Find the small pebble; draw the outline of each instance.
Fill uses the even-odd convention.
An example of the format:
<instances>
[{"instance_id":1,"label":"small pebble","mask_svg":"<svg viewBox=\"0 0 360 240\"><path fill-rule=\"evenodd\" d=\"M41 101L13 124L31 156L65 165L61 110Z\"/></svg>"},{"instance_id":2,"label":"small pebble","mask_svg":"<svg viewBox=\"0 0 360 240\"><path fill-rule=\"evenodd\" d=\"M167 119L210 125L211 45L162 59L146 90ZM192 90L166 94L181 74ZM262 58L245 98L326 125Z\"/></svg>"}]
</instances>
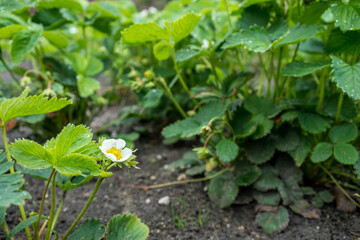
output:
<instances>
[{"instance_id":1,"label":"small pebble","mask_svg":"<svg viewBox=\"0 0 360 240\"><path fill-rule=\"evenodd\" d=\"M238 229L241 233L242 232L244 231L244 226L239 226Z\"/></svg>"},{"instance_id":2,"label":"small pebble","mask_svg":"<svg viewBox=\"0 0 360 240\"><path fill-rule=\"evenodd\" d=\"M151 199L147 198L145 201L146 204L150 204L151 203Z\"/></svg>"},{"instance_id":3,"label":"small pebble","mask_svg":"<svg viewBox=\"0 0 360 240\"><path fill-rule=\"evenodd\" d=\"M68 210L69 209L65 207L64 209L63 207L63 212L67 212Z\"/></svg>"},{"instance_id":4,"label":"small pebble","mask_svg":"<svg viewBox=\"0 0 360 240\"><path fill-rule=\"evenodd\" d=\"M316 229L319 230L321 228L318 226L316 226Z\"/></svg>"},{"instance_id":5,"label":"small pebble","mask_svg":"<svg viewBox=\"0 0 360 240\"><path fill-rule=\"evenodd\" d=\"M156 180L156 176L152 175L151 177L150 175L150 180Z\"/></svg>"},{"instance_id":6,"label":"small pebble","mask_svg":"<svg viewBox=\"0 0 360 240\"><path fill-rule=\"evenodd\" d=\"M183 174L180 174L177 178L178 181L185 180L186 180L187 177L186 174L182 173Z\"/></svg>"},{"instance_id":7,"label":"small pebble","mask_svg":"<svg viewBox=\"0 0 360 240\"><path fill-rule=\"evenodd\" d=\"M170 203L170 197L168 196L166 196L158 200L158 204L163 205L169 205Z\"/></svg>"},{"instance_id":8,"label":"small pebble","mask_svg":"<svg viewBox=\"0 0 360 240\"><path fill-rule=\"evenodd\" d=\"M160 154L156 155L156 157L158 160L162 160L163 158L164 157Z\"/></svg>"},{"instance_id":9,"label":"small pebble","mask_svg":"<svg viewBox=\"0 0 360 240\"><path fill-rule=\"evenodd\" d=\"M230 224L228 222L226 225L227 228L230 228Z\"/></svg>"}]
</instances>

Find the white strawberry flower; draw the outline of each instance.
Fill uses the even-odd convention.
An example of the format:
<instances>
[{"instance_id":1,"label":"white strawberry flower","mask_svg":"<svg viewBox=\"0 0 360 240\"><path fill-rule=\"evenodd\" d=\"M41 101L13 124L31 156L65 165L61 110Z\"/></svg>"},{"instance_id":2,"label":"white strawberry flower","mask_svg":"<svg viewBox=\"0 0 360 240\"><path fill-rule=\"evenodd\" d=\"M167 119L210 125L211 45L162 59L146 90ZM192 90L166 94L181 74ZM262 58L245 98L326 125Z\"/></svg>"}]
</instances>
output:
<instances>
[{"instance_id":1,"label":"white strawberry flower","mask_svg":"<svg viewBox=\"0 0 360 240\"><path fill-rule=\"evenodd\" d=\"M101 146L99 147L106 157L110 159L111 161L116 162L123 162L130 158L132 154L132 150L128 148L125 148L126 142L122 139L109 139L103 141Z\"/></svg>"}]
</instances>

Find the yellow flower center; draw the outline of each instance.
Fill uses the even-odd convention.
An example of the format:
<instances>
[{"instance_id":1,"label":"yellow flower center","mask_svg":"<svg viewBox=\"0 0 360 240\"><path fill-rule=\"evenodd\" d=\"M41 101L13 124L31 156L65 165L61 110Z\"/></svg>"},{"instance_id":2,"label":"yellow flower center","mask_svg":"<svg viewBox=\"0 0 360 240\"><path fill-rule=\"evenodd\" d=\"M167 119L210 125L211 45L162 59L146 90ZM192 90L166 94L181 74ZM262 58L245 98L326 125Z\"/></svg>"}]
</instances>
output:
<instances>
[{"instance_id":1,"label":"yellow flower center","mask_svg":"<svg viewBox=\"0 0 360 240\"><path fill-rule=\"evenodd\" d=\"M115 155L116 159L118 160L122 158L122 154L120 150L114 147L110 148L107 152L107 153L111 153L111 154Z\"/></svg>"}]
</instances>

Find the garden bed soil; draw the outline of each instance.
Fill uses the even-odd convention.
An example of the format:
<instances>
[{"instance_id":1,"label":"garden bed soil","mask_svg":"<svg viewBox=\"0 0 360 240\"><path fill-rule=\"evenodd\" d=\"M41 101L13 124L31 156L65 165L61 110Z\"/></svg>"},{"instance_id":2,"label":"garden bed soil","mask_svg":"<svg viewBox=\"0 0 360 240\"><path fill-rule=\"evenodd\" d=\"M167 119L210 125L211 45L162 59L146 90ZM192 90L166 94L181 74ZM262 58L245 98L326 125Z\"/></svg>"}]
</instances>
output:
<instances>
[{"instance_id":1,"label":"garden bed soil","mask_svg":"<svg viewBox=\"0 0 360 240\"><path fill-rule=\"evenodd\" d=\"M131 169L129 174L127 169L114 169L114 175L104 181L91 206L83 218L83 220L94 217L101 218L105 225L114 214L131 213L137 215L150 229L150 234L148 239L155 240L187 239L206 240L210 239L214 240L281 239L285 240L296 239L317 239L321 240L336 239L360 239L360 212L351 213L341 212L335 209L335 204L328 204L321 211L321 219L305 219L289 210L290 214L290 222L288 227L279 233L268 235L264 234L263 230L255 224L255 204L243 205L236 205L223 209L217 208L210 200L205 190L207 182L199 182L154 189L144 190L129 185L144 186L175 181L182 172L165 170L164 166L182 157L182 155L193 147L188 143L178 143L172 147L161 144L160 136L155 136L151 138L140 139L136 144L140 170ZM56 231L63 234L73 221L89 197L97 180L93 179L89 183L68 192L62 213L59 218ZM27 190L32 194L32 200L27 201L25 208L38 210L45 182L32 178L28 178ZM175 226L171 209L172 204L175 210L186 218L198 218L200 210L202 217L200 222L185 220L185 227L181 229ZM8 209L7 222L12 227L17 224L19 215L17 207L13 206ZM159 199L167 196L171 199L170 205L162 205L158 203ZM186 209L180 208L179 199L188 205ZM49 196L44 203L49 207ZM15 239L25 239L24 235L18 237ZM57 200L61 197L59 190ZM50 211L47 207L45 215ZM4 237L1 231L0 239Z\"/></svg>"}]
</instances>

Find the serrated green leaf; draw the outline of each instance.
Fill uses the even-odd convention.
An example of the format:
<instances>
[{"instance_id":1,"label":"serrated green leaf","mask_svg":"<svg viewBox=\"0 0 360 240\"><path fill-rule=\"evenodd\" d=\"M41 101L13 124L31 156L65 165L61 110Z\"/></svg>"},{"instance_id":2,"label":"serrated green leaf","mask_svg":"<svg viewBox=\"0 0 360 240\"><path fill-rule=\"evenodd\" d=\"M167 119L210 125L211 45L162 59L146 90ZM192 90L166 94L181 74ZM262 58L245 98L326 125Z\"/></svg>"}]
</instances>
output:
<instances>
[{"instance_id":1,"label":"serrated green leaf","mask_svg":"<svg viewBox=\"0 0 360 240\"><path fill-rule=\"evenodd\" d=\"M324 202L318 194L317 194L312 198L311 205L318 208L319 208L323 207L324 203Z\"/></svg>"},{"instance_id":2,"label":"serrated green leaf","mask_svg":"<svg viewBox=\"0 0 360 240\"><path fill-rule=\"evenodd\" d=\"M38 143L25 139L17 140L11 144L10 148L12 157L22 166L26 168L32 169L36 169L49 168L54 164L54 160L50 152Z\"/></svg>"},{"instance_id":3,"label":"serrated green leaf","mask_svg":"<svg viewBox=\"0 0 360 240\"><path fill-rule=\"evenodd\" d=\"M28 93L29 93L30 89L26 89L19 97L5 100L1 103L0 112L0 118L4 125L10 120L22 116L26 116L54 112L59 110L70 104L71 104L71 100L63 99L65 98L57 99L56 97L49 99L43 95L38 95L27 97Z\"/></svg>"},{"instance_id":4,"label":"serrated green leaf","mask_svg":"<svg viewBox=\"0 0 360 240\"><path fill-rule=\"evenodd\" d=\"M263 115L262 114L255 116L244 128L249 130L245 131L250 133L254 139L258 139L263 137L269 134L274 125L274 121L267 118ZM254 127L255 125L255 131L253 131Z\"/></svg>"},{"instance_id":5,"label":"serrated green leaf","mask_svg":"<svg viewBox=\"0 0 360 240\"><path fill-rule=\"evenodd\" d=\"M203 174L206 170L206 165L202 163L201 165L198 165L190 168L185 171L185 174L191 176L195 176L201 174Z\"/></svg>"},{"instance_id":6,"label":"serrated green leaf","mask_svg":"<svg viewBox=\"0 0 360 240\"><path fill-rule=\"evenodd\" d=\"M239 186L248 186L255 182L258 178L260 176L261 172L260 168L256 166L245 160L241 160L236 162L236 165L233 173L235 178L235 183Z\"/></svg>"},{"instance_id":7,"label":"serrated green leaf","mask_svg":"<svg viewBox=\"0 0 360 240\"><path fill-rule=\"evenodd\" d=\"M353 100L349 98L346 94L343 98L343 100L339 117L339 119L346 120L346 121L353 120L356 118L357 114L357 109L355 104ZM323 109L326 114L331 117L335 118L337 111L337 107L339 98L339 94L335 94L324 100L324 104Z\"/></svg>"},{"instance_id":8,"label":"serrated green leaf","mask_svg":"<svg viewBox=\"0 0 360 240\"><path fill-rule=\"evenodd\" d=\"M270 234L274 232L279 232L287 227L289 222L289 216L288 212L285 207L281 206L280 206L278 210L275 212L262 212L257 214L256 217L256 223L260 225L264 229L265 233Z\"/></svg>"},{"instance_id":9,"label":"serrated green leaf","mask_svg":"<svg viewBox=\"0 0 360 240\"><path fill-rule=\"evenodd\" d=\"M42 33L42 29L40 28L36 28L38 29L28 30L24 30L17 32L14 36L12 40L11 46L10 53L11 58L14 64L17 65L22 62L22 61L26 54L32 50L35 46Z\"/></svg>"},{"instance_id":10,"label":"serrated green leaf","mask_svg":"<svg viewBox=\"0 0 360 240\"><path fill-rule=\"evenodd\" d=\"M226 172L210 180L209 189L208 193L210 198L215 204L221 208L224 208L230 206L235 199L238 193L238 188L234 181L234 177L233 176L230 172Z\"/></svg>"},{"instance_id":11,"label":"serrated green leaf","mask_svg":"<svg viewBox=\"0 0 360 240\"><path fill-rule=\"evenodd\" d=\"M157 107L160 103L161 99L163 95L163 91L159 89L152 89L146 94L144 98L145 100L144 108L152 108Z\"/></svg>"},{"instance_id":12,"label":"serrated green leaf","mask_svg":"<svg viewBox=\"0 0 360 240\"><path fill-rule=\"evenodd\" d=\"M99 73L103 70L103 64L100 60L95 57L92 56L88 58L86 67L84 73L85 76L91 76L95 75Z\"/></svg>"},{"instance_id":13,"label":"serrated green leaf","mask_svg":"<svg viewBox=\"0 0 360 240\"><path fill-rule=\"evenodd\" d=\"M271 1L273 0L247 0L243 1L240 5L240 7L248 7L255 4L258 4Z\"/></svg>"},{"instance_id":14,"label":"serrated green leaf","mask_svg":"<svg viewBox=\"0 0 360 240\"><path fill-rule=\"evenodd\" d=\"M190 118L186 118L188 119L181 120L174 123L168 126L163 129L162 134L165 138L169 138L177 136L179 136L182 138L187 138L195 135L201 133L200 123L194 119Z\"/></svg>"},{"instance_id":15,"label":"serrated green leaf","mask_svg":"<svg viewBox=\"0 0 360 240\"><path fill-rule=\"evenodd\" d=\"M68 154L65 156L59 159L54 166L55 169L62 174L66 176L75 176L84 173L87 175L98 176L101 172L97 163L95 159L85 155L76 153L71 153L73 154Z\"/></svg>"},{"instance_id":16,"label":"serrated green leaf","mask_svg":"<svg viewBox=\"0 0 360 240\"><path fill-rule=\"evenodd\" d=\"M357 126L353 123L342 123L344 124L337 125L331 128L329 134L330 138L333 143L344 142L344 143L352 141L356 139L358 135L358 130Z\"/></svg>"},{"instance_id":17,"label":"serrated green leaf","mask_svg":"<svg viewBox=\"0 0 360 240\"><path fill-rule=\"evenodd\" d=\"M267 8L265 7L261 7L257 5L254 5L247 8L242 12L241 17L237 23L237 27L240 29L249 28L255 25L259 26L260 27L267 27L268 24L270 19L270 14Z\"/></svg>"},{"instance_id":18,"label":"serrated green leaf","mask_svg":"<svg viewBox=\"0 0 360 240\"><path fill-rule=\"evenodd\" d=\"M7 236L6 240L8 240L10 239L22 230L34 223L38 220L38 215L37 215L30 217L23 221L18 224L18 225L13 228ZM48 220L48 218L44 216L41 216L40 220Z\"/></svg>"},{"instance_id":19,"label":"serrated green leaf","mask_svg":"<svg viewBox=\"0 0 360 240\"><path fill-rule=\"evenodd\" d=\"M268 33L271 40L272 41L274 41L283 38L287 33L288 24L286 20L282 19L284 20L279 20L273 23L272 24L267 30Z\"/></svg>"},{"instance_id":20,"label":"serrated green leaf","mask_svg":"<svg viewBox=\"0 0 360 240\"><path fill-rule=\"evenodd\" d=\"M359 54L360 52L360 32L358 31L352 31L342 32L339 28L335 28L331 33L325 47L325 51L330 54Z\"/></svg>"},{"instance_id":21,"label":"serrated green leaf","mask_svg":"<svg viewBox=\"0 0 360 240\"><path fill-rule=\"evenodd\" d=\"M312 162L317 163L322 162L330 158L333 152L333 148L331 144L326 142L321 142L317 144L312 153L311 158Z\"/></svg>"},{"instance_id":22,"label":"serrated green leaf","mask_svg":"<svg viewBox=\"0 0 360 240\"><path fill-rule=\"evenodd\" d=\"M85 98L93 94L95 91L96 90L101 88L100 83L95 79L90 77L86 77L82 75L78 75L77 80L77 84L80 95L80 96Z\"/></svg>"},{"instance_id":23,"label":"serrated green leaf","mask_svg":"<svg viewBox=\"0 0 360 240\"><path fill-rule=\"evenodd\" d=\"M334 196L327 190L322 190L324 191L320 191L318 194L323 201L327 203L331 203L334 199Z\"/></svg>"},{"instance_id":24,"label":"serrated green leaf","mask_svg":"<svg viewBox=\"0 0 360 240\"><path fill-rule=\"evenodd\" d=\"M304 195L314 195L316 194L315 190L311 187L301 187L301 191L302 191Z\"/></svg>"},{"instance_id":25,"label":"serrated green leaf","mask_svg":"<svg viewBox=\"0 0 360 240\"><path fill-rule=\"evenodd\" d=\"M324 11L328 9L329 3L327 2L311 2L310 4L305 7L305 10L301 18L301 22L308 25L311 24L316 24L320 22L321 20L321 16L324 12Z\"/></svg>"},{"instance_id":26,"label":"serrated green leaf","mask_svg":"<svg viewBox=\"0 0 360 240\"><path fill-rule=\"evenodd\" d=\"M176 52L176 60L177 62L181 62L186 61L195 57L199 55L200 53L200 52L195 50L189 49L181 49L177 51Z\"/></svg>"},{"instance_id":27,"label":"serrated green leaf","mask_svg":"<svg viewBox=\"0 0 360 240\"><path fill-rule=\"evenodd\" d=\"M297 112L298 116L301 127L307 132L315 134L323 132L330 127L331 121L331 120L314 113L306 112Z\"/></svg>"},{"instance_id":28,"label":"serrated green leaf","mask_svg":"<svg viewBox=\"0 0 360 240\"><path fill-rule=\"evenodd\" d=\"M224 113L228 106L229 102L222 103L221 101L211 101L202 107L194 117L194 119L198 121L203 125L207 125L211 119L221 116Z\"/></svg>"},{"instance_id":29,"label":"serrated green leaf","mask_svg":"<svg viewBox=\"0 0 360 240\"><path fill-rule=\"evenodd\" d=\"M260 97L256 95L250 95L245 99L244 104L245 109L254 114L261 114L265 116L270 118L276 116L281 110L281 109L274 105L272 101L268 98Z\"/></svg>"},{"instance_id":30,"label":"serrated green leaf","mask_svg":"<svg viewBox=\"0 0 360 240\"><path fill-rule=\"evenodd\" d=\"M176 43L188 36L192 31L195 27L200 19L200 16L193 13L188 13L179 19L175 21L169 22L165 22L165 26L167 27L169 31L173 41Z\"/></svg>"},{"instance_id":31,"label":"serrated green leaf","mask_svg":"<svg viewBox=\"0 0 360 240\"><path fill-rule=\"evenodd\" d=\"M240 88L254 76L252 73L248 72L239 72L237 73L228 75L222 82L221 87L221 91L224 96L229 96L239 89Z\"/></svg>"},{"instance_id":32,"label":"serrated green leaf","mask_svg":"<svg viewBox=\"0 0 360 240\"><path fill-rule=\"evenodd\" d=\"M254 199L261 205L272 206L278 206L280 202L280 196L278 192L274 191L269 191L269 192L262 193L264 192L255 192L253 195Z\"/></svg>"},{"instance_id":33,"label":"serrated green leaf","mask_svg":"<svg viewBox=\"0 0 360 240\"><path fill-rule=\"evenodd\" d=\"M97 218L91 218L93 219L88 219L75 230L72 232L68 238L70 240L77 240L81 239L92 240L98 240L104 237L105 233L105 226L101 224L100 225L101 219Z\"/></svg>"},{"instance_id":34,"label":"serrated green leaf","mask_svg":"<svg viewBox=\"0 0 360 240\"><path fill-rule=\"evenodd\" d=\"M329 61L318 61L310 62L306 63L301 61L294 61L294 62L287 64L285 68L282 69L282 74L283 76L300 77L310 74L325 67L330 66L331 62Z\"/></svg>"},{"instance_id":35,"label":"serrated green leaf","mask_svg":"<svg viewBox=\"0 0 360 240\"><path fill-rule=\"evenodd\" d=\"M168 59L171 53L171 48L170 44L166 41L160 41L160 42L153 46L153 52L157 60L164 60Z\"/></svg>"},{"instance_id":36,"label":"serrated green leaf","mask_svg":"<svg viewBox=\"0 0 360 240\"><path fill-rule=\"evenodd\" d=\"M144 23L136 24L132 25L124 30L122 34L124 42L134 44L141 44L147 42L152 42L160 40L167 40L169 39L169 35L167 31L159 26L158 24L151 22L153 23Z\"/></svg>"},{"instance_id":37,"label":"serrated green leaf","mask_svg":"<svg viewBox=\"0 0 360 240\"><path fill-rule=\"evenodd\" d=\"M348 1L350 2L346 4L342 2L335 2L330 5L331 12L332 12L334 20L335 20L335 26L340 27L341 31L355 30L359 30L360 28L360 14L359 3L356 1Z\"/></svg>"},{"instance_id":38,"label":"serrated green leaf","mask_svg":"<svg viewBox=\"0 0 360 240\"><path fill-rule=\"evenodd\" d=\"M307 157L309 153L311 150L311 140L309 136L305 136L301 135L299 144L297 148L291 151L289 151L289 153L294 160L297 166L301 166Z\"/></svg>"},{"instance_id":39,"label":"serrated green leaf","mask_svg":"<svg viewBox=\"0 0 360 240\"><path fill-rule=\"evenodd\" d=\"M225 162L229 162L235 159L238 153L239 149L238 145L232 141L228 139L223 139L217 143L216 148L216 152L221 161Z\"/></svg>"},{"instance_id":40,"label":"serrated green leaf","mask_svg":"<svg viewBox=\"0 0 360 240\"><path fill-rule=\"evenodd\" d=\"M262 171L262 173L260 177L254 184L254 188L257 190L265 192L270 190L274 190L278 188L282 182L276 175L271 174L267 174L267 172L266 171Z\"/></svg>"},{"instance_id":41,"label":"serrated green leaf","mask_svg":"<svg viewBox=\"0 0 360 240\"><path fill-rule=\"evenodd\" d=\"M68 45L68 40L66 36L59 31L44 31L42 34L51 44L60 49L66 48Z\"/></svg>"},{"instance_id":42,"label":"serrated green leaf","mask_svg":"<svg viewBox=\"0 0 360 240\"><path fill-rule=\"evenodd\" d=\"M265 138L255 141L248 141L245 145L245 151L246 155L250 162L257 164L261 164L266 162L270 160L274 154L275 152L275 145L273 140L269 138Z\"/></svg>"},{"instance_id":43,"label":"serrated green leaf","mask_svg":"<svg viewBox=\"0 0 360 240\"><path fill-rule=\"evenodd\" d=\"M334 56L332 56L332 61L333 59L332 65L333 69L332 73L334 77L333 77L332 81L336 82L337 87L341 89L344 93L346 93L352 98L356 100L360 99L360 63L357 63L353 65L350 65L343 61L339 58Z\"/></svg>"},{"instance_id":44,"label":"serrated green leaf","mask_svg":"<svg viewBox=\"0 0 360 240\"><path fill-rule=\"evenodd\" d=\"M107 240L116 240L120 239L127 240L144 240L148 237L149 233L149 228L143 223L141 221L137 216L129 214L122 215L116 215L110 219L107 225L107 233L106 231Z\"/></svg>"},{"instance_id":45,"label":"serrated green leaf","mask_svg":"<svg viewBox=\"0 0 360 240\"><path fill-rule=\"evenodd\" d=\"M245 132L246 129L245 128L247 124L250 120L252 116L253 115L242 107L239 107L234 111L232 119L230 122L230 124L234 130L235 134L238 135L244 135L248 136L252 134L256 129L256 125L254 131L252 132Z\"/></svg>"},{"instance_id":46,"label":"serrated green leaf","mask_svg":"<svg viewBox=\"0 0 360 240\"><path fill-rule=\"evenodd\" d=\"M26 29L26 27L22 25L18 24L13 24L8 26L2 27L0 29L0 39L9 39L13 38L14 35L22 30Z\"/></svg>"},{"instance_id":47,"label":"serrated green leaf","mask_svg":"<svg viewBox=\"0 0 360 240\"><path fill-rule=\"evenodd\" d=\"M294 129L288 126L285 125L283 126L277 130L275 137L275 143L276 147L279 151L286 152L294 150L299 146L300 141L300 137L298 132Z\"/></svg>"},{"instance_id":48,"label":"serrated green leaf","mask_svg":"<svg viewBox=\"0 0 360 240\"><path fill-rule=\"evenodd\" d=\"M353 165L354 164L358 161L359 157L358 153L355 147L350 144L346 143L338 142L340 143L336 143L334 147L334 155L336 160L343 164L349 164Z\"/></svg>"},{"instance_id":49,"label":"serrated green leaf","mask_svg":"<svg viewBox=\"0 0 360 240\"><path fill-rule=\"evenodd\" d=\"M55 0L50 0L46 1L41 1L38 3L38 7L41 9L42 8L48 9L57 8L64 8L77 11L78 12L82 12L83 10L81 3L76 0L63 0L59 1Z\"/></svg>"},{"instance_id":50,"label":"serrated green leaf","mask_svg":"<svg viewBox=\"0 0 360 240\"><path fill-rule=\"evenodd\" d=\"M6 157L6 153L0 154L0 187L1 191L0 196L0 210L5 212L7 207L8 207L12 204L19 205L24 204L24 199L30 199L31 195L27 192L22 190L22 187L25 181L23 177L19 172L12 173L7 173L13 165L13 161L7 161ZM0 214L0 223L3 216L4 218L2 211Z\"/></svg>"},{"instance_id":51,"label":"serrated green leaf","mask_svg":"<svg viewBox=\"0 0 360 240\"><path fill-rule=\"evenodd\" d=\"M261 52L261 53L266 51L271 48L272 43L268 34L265 29L264 29L260 27L256 26L249 29L244 29L240 30L240 32L230 35L222 46L222 49L226 49L239 46L240 45L242 45L247 49L251 51L257 52Z\"/></svg>"},{"instance_id":52,"label":"serrated green leaf","mask_svg":"<svg viewBox=\"0 0 360 240\"><path fill-rule=\"evenodd\" d=\"M276 158L275 167L278 171L281 178L282 179L286 182L287 181L292 181L292 184L301 182L303 178L303 174L301 169L295 165L295 162L290 158L286 155L280 155L280 156Z\"/></svg>"},{"instance_id":53,"label":"serrated green leaf","mask_svg":"<svg viewBox=\"0 0 360 240\"><path fill-rule=\"evenodd\" d=\"M297 25L290 29L288 34L282 39L274 44L276 48L277 47L278 47L290 44L298 43L306 40L312 37L318 33L322 31L320 27L316 25L297 24Z\"/></svg>"}]
</instances>

